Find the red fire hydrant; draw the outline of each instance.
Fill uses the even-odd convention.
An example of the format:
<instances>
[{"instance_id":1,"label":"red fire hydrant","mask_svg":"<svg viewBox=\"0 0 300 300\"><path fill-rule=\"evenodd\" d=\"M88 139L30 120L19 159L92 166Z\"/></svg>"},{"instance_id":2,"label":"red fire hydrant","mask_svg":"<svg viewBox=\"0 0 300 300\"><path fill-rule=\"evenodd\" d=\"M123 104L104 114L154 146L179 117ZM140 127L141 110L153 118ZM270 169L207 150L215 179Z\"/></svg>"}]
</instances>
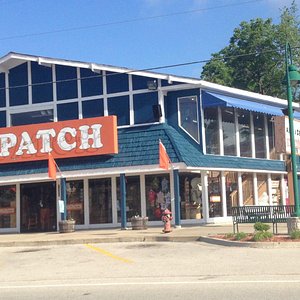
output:
<instances>
[{"instance_id":1,"label":"red fire hydrant","mask_svg":"<svg viewBox=\"0 0 300 300\"><path fill-rule=\"evenodd\" d=\"M162 220L164 223L164 227L163 232L166 233L170 233L172 231L171 228L171 220L173 219L172 214L172 212L167 209L165 209L162 214Z\"/></svg>"}]
</instances>

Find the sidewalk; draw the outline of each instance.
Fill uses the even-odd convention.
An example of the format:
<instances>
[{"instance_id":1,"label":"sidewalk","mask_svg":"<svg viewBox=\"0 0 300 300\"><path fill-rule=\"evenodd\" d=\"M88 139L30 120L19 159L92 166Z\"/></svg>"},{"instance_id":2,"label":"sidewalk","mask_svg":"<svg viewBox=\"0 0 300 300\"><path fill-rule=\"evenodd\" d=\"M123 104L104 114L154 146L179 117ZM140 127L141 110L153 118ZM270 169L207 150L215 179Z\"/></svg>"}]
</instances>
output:
<instances>
[{"instance_id":1,"label":"sidewalk","mask_svg":"<svg viewBox=\"0 0 300 300\"><path fill-rule=\"evenodd\" d=\"M98 243L127 242L150 242L159 241L182 242L198 241L201 237L223 233L232 233L233 229L232 225L208 224L210 225L198 225L192 226L188 225L184 225L180 228L173 228L171 233L166 234L162 232L163 226L159 227L151 227L146 230L133 230L130 228L127 230L121 230L120 228L110 229L84 230L78 230L72 233L60 233L56 232L36 233L10 234L0 234L0 247L23 246L35 246L54 245L75 244ZM254 231L253 224L243 224L239 226L241 232L251 233ZM278 229L279 233L286 234L287 232L286 224L279 224Z\"/></svg>"}]
</instances>

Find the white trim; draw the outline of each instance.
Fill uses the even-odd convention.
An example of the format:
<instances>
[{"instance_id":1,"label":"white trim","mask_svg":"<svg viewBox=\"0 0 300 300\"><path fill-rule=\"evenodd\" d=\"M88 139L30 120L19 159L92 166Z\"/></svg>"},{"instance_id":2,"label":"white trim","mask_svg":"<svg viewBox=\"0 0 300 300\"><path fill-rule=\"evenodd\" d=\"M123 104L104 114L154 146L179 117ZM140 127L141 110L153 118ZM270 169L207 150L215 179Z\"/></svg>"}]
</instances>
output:
<instances>
[{"instance_id":1,"label":"white trim","mask_svg":"<svg viewBox=\"0 0 300 300\"><path fill-rule=\"evenodd\" d=\"M255 132L254 127L253 114L254 113L250 112L250 130L251 146L251 158L255 158L256 154L255 139Z\"/></svg>"},{"instance_id":2,"label":"white trim","mask_svg":"<svg viewBox=\"0 0 300 300\"><path fill-rule=\"evenodd\" d=\"M147 216L146 201L146 195L145 178L145 174L141 174L140 177L140 191L141 207L141 216L143 217Z\"/></svg>"},{"instance_id":3,"label":"white trim","mask_svg":"<svg viewBox=\"0 0 300 300\"><path fill-rule=\"evenodd\" d=\"M53 88L53 98L54 114L53 112L54 118L54 122L56 122L58 121L57 110L57 92L56 75L56 66L54 65L52 65L52 72Z\"/></svg>"},{"instance_id":4,"label":"white trim","mask_svg":"<svg viewBox=\"0 0 300 300\"><path fill-rule=\"evenodd\" d=\"M221 179L221 191L222 207L222 215L223 217L227 217L227 205L226 188L226 182L225 173L223 170L221 173L220 171Z\"/></svg>"},{"instance_id":5,"label":"white trim","mask_svg":"<svg viewBox=\"0 0 300 300\"><path fill-rule=\"evenodd\" d=\"M269 205L272 205L272 181L271 176L268 172L267 176L267 180L268 194L268 199Z\"/></svg>"},{"instance_id":6,"label":"white trim","mask_svg":"<svg viewBox=\"0 0 300 300\"><path fill-rule=\"evenodd\" d=\"M202 171L201 174L202 193L202 200L203 218L204 222L207 223L209 219L209 207L208 190L208 175L206 171Z\"/></svg>"},{"instance_id":7,"label":"white trim","mask_svg":"<svg viewBox=\"0 0 300 300\"><path fill-rule=\"evenodd\" d=\"M77 92L78 96L77 100L78 106L78 119L82 119L83 118L82 111L82 94L81 87L80 72L80 68L78 68L76 69L77 75Z\"/></svg>"},{"instance_id":8,"label":"white trim","mask_svg":"<svg viewBox=\"0 0 300 300\"><path fill-rule=\"evenodd\" d=\"M132 76L130 75L128 76L129 80L129 123L130 125L134 125L134 108L133 91L133 87ZM128 93L127 94L128 96Z\"/></svg>"},{"instance_id":9,"label":"white trim","mask_svg":"<svg viewBox=\"0 0 300 300\"><path fill-rule=\"evenodd\" d=\"M217 107L218 123L219 139L219 150L220 156L224 156L224 145L223 136L223 132L222 125L223 127L222 120L222 112L220 107Z\"/></svg>"},{"instance_id":10,"label":"white trim","mask_svg":"<svg viewBox=\"0 0 300 300\"><path fill-rule=\"evenodd\" d=\"M234 108L234 116L235 130L235 134L236 150L236 156L239 157L240 157L240 136L238 120L238 112L236 108Z\"/></svg>"},{"instance_id":11,"label":"white trim","mask_svg":"<svg viewBox=\"0 0 300 300\"><path fill-rule=\"evenodd\" d=\"M27 62L27 73L28 81L27 79L28 87L28 104L26 105L31 105L33 104L32 97L32 77L31 66L31 62Z\"/></svg>"},{"instance_id":12,"label":"white trim","mask_svg":"<svg viewBox=\"0 0 300 300\"><path fill-rule=\"evenodd\" d=\"M264 138L265 142L265 146L266 156L265 154L266 159L270 159L270 155L269 138L268 121L268 119L266 115L264 115L264 126L265 140Z\"/></svg>"},{"instance_id":13,"label":"white trim","mask_svg":"<svg viewBox=\"0 0 300 300\"><path fill-rule=\"evenodd\" d=\"M238 205L241 206L243 206L243 195L242 182L242 178L241 173L243 172L238 172L238 203L239 201Z\"/></svg>"},{"instance_id":14,"label":"white trim","mask_svg":"<svg viewBox=\"0 0 300 300\"><path fill-rule=\"evenodd\" d=\"M6 91L5 89L6 103L6 108L5 106L6 112L6 123L7 127L10 127L11 125L11 121L9 105L10 96L9 93L9 72L6 72L5 75L5 85Z\"/></svg>"}]
</instances>

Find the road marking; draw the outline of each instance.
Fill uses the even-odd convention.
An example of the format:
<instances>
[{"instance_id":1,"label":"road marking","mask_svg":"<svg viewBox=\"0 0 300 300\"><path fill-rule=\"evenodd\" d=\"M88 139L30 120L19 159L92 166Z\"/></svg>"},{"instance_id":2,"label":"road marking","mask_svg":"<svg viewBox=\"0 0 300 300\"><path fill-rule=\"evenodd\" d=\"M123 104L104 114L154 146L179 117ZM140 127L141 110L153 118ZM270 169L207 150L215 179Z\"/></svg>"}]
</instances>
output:
<instances>
[{"instance_id":1,"label":"road marking","mask_svg":"<svg viewBox=\"0 0 300 300\"><path fill-rule=\"evenodd\" d=\"M85 244L85 246L93 250L110 257L114 259L122 261L126 263L133 263L133 261L117 256L105 250L98 247L93 246L89 244Z\"/></svg>"},{"instance_id":2,"label":"road marking","mask_svg":"<svg viewBox=\"0 0 300 300\"><path fill-rule=\"evenodd\" d=\"M270 283L272 284L277 283L285 284L290 283L300 283L300 280L269 280L271 281L265 280L257 281L253 280L245 281L247 280L241 281L187 281L165 282L148 282L150 281L144 282L122 282L100 283L84 283L56 284L34 285L16 285L0 286L0 290L3 289L10 289L39 288L43 288L78 287L101 286L114 286L147 285L145 286L152 285L169 285L190 284L202 284L200 285L209 284L251 284L251 283L255 284L259 283L263 284Z\"/></svg>"}]
</instances>

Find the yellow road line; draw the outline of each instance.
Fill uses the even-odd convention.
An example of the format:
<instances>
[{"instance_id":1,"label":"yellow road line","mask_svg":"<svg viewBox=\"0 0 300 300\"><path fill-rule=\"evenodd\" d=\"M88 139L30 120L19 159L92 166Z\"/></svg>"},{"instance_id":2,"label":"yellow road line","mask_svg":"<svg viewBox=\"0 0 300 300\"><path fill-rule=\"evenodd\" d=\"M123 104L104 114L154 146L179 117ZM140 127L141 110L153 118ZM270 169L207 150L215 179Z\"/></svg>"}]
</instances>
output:
<instances>
[{"instance_id":1,"label":"yellow road line","mask_svg":"<svg viewBox=\"0 0 300 300\"><path fill-rule=\"evenodd\" d=\"M117 256L103 249L93 246L89 244L85 244L85 246L100 253L110 257L114 259L122 261L126 263L133 263L133 261Z\"/></svg>"}]
</instances>

